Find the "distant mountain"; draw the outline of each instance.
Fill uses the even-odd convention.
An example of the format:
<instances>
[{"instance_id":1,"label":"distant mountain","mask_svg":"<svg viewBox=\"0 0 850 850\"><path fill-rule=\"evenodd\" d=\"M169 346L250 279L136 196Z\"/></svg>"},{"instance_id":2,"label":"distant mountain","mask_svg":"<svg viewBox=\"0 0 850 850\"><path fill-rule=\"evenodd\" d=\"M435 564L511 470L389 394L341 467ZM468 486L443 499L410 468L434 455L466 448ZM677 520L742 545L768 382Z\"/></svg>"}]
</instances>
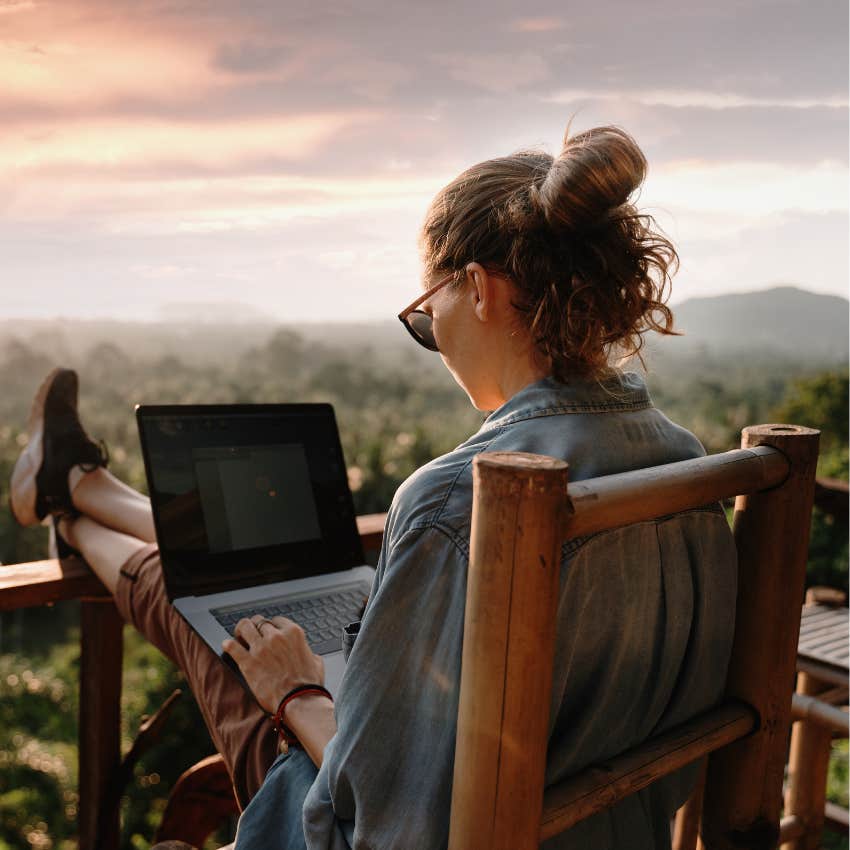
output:
<instances>
[{"instance_id":1,"label":"distant mountain","mask_svg":"<svg viewBox=\"0 0 850 850\"><path fill-rule=\"evenodd\" d=\"M399 322L392 319L356 323L307 322L279 324L249 307L239 304L184 303L170 305L159 322L133 322L104 319L0 319L0 351L13 340L37 341L38 350L58 362L73 361L100 343L112 343L139 356L175 356L192 364L231 362L251 349L264 346L278 333L298 335L308 347L315 344L363 355L367 348L376 363L402 363L414 369L442 369L439 358L413 344ZM850 303L845 298L817 294L786 285L761 291L691 299L673 306L676 327L685 334L679 338L653 335L646 341L653 367L675 368L685 357L698 363L707 353L715 358L747 356L749 360L771 358L806 366L847 363Z\"/></svg>"},{"instance_id":2,"label":"distant mountain","mask_svg":"<svg viewBox=\"0 0 850 850\"><path fill-rule=\"evenodd\" d=\"M707 348L713 352L734 352L750 350L787 355L795 355L805 360L822 359L838 362L847 361L850 336L850 302L845 298L814 293L790 286L781 286L761 291L691 299L672 307L677 328L685 334L682 338L660 341L656 345L668 355L675 349Z\"/></svg>"}]
</instances>

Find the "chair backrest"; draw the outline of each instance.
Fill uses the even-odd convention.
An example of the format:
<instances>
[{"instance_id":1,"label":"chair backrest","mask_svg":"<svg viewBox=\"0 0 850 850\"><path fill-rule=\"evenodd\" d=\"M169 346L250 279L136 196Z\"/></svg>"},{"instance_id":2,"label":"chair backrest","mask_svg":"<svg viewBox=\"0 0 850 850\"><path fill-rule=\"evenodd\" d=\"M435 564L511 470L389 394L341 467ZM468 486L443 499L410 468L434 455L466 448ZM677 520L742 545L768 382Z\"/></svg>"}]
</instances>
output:
<instances>
[{"instance_id":1,"label":"chair backrest","mask_svg":"<svg viewBox=\"0 0 850 850\"><path fill-rule=\"evenodd\" d=\"M710 753L701 830L710 848L770 848L778 843L783 777L819 438L817 430L791 425L761 425L744 429L741 450L568 484L568 465L557 459L519 453L483 453L475 459L471 542L449 845L450 850L526 850L690 762ZM735 495L734 532L739 561L735 636L724 701L718 707L617 757L543 791L562 543L568 539L690 509Z\"/></svg>"}]
</instances>

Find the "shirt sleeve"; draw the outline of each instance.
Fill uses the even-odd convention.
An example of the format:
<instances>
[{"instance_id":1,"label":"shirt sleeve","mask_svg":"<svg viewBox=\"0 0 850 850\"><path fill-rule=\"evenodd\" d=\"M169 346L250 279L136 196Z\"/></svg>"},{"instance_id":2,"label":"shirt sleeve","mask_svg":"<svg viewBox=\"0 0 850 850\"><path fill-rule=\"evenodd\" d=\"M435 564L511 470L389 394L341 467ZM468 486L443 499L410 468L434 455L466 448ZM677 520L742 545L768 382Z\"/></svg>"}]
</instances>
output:
<instances>
[{"instance_id":1,"label":"shirt sleeve","mask_svg":"<svg viewBox=\"0 0 850 850\"><path fill-rule=\"evenodd\" d=\"M308 850L335 850L377 848L420 850L443 847L447 844L456 728L468 557L452 538L437 527L430 526L407 531L388 549L382 551L373 591L336 700L337 733L325 749L323 764L307 796L303 811L304 833Z\"/></svg>"}]
</instances>

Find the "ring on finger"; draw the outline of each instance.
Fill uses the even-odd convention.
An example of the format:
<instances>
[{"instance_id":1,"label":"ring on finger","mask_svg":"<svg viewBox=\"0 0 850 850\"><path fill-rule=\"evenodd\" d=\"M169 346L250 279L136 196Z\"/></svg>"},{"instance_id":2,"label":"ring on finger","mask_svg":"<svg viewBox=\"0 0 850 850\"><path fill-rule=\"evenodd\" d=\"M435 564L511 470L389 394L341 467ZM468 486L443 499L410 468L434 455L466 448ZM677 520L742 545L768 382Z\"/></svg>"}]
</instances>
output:
<instances>
[{"instance_id":1,"label":"ring on finger","mask_svg":"<svg viewBox=\"0 0 850 850\"><path fill-rule=\"evenodd\" d=\"M263 619L255 622L255 627L260 634L263 635L262 628L265 625L271 625L274 629L275 627L273 622L267 619Z\"/></svg>"}]
</instances>

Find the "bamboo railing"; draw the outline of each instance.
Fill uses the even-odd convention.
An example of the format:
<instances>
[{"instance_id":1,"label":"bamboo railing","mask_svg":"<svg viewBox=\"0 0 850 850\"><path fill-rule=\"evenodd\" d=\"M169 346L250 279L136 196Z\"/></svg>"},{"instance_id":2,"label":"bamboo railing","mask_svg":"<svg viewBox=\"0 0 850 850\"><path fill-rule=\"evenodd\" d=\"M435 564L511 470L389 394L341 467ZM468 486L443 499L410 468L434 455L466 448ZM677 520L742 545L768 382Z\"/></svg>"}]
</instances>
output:
<instances>
[{"instance_id":1,"label":"bamboo railing","mask_svg":"<svg viewBox=\"0 0 850 850\"><path fill-rule=\"evenodd\" d=\"M702 816L702 837L707 850L768 849L778 845L783 771L788 736L819 433L799 426L767 425L744 429L741 450L567 485L567 465L555 459L523 454L482 454L475 458L472 532L449 849L525 850L676 769L710 753ZM734 533L739 555L739 581L734 644L724 703L714 710L606 763L543 791L561 542L566 539L661 516L736 495Z\"/></svg>"}]
</instances>

